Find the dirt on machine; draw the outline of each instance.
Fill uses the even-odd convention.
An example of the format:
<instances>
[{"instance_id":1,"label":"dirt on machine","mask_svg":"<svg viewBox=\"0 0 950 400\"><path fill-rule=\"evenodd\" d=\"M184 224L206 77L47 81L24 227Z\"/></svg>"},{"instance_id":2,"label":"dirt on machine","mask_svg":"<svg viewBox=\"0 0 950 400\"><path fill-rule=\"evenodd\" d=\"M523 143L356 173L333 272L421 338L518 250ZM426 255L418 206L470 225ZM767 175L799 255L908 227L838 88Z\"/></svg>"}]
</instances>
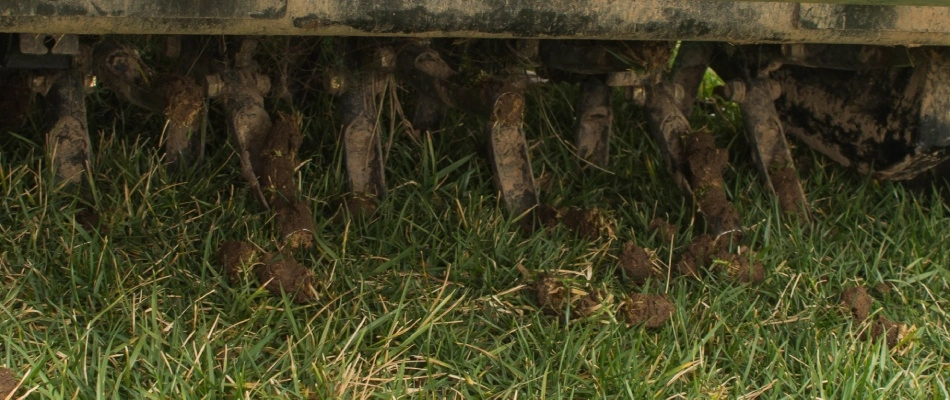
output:
<instances>
[{"instance_id":1,"label":"dirt on machine","mask_svg":"<svg viewBox=\"0 0 950 400\"><path fill-rule=\"evenodd\" d=\"M292 292L300 302L314 299L312 279L293 254L314 248L314 217L296 179L302 124L301 115L274 111L273 103L317 94L334 97L343 122L339 134L347 179L346 213L371 214L389 189L379 105L399 87L407 122L417 131L437 131L449 113L465 113L479 120L496 191L508 214L534 228L562 222L586 239L614 234L605 212L557 208L542 203L524 127L530 104L524 97L531 87L553 82L579 85L573 132L565 132L579 159L592 169L608 167L616 101L629 101L642 110L650 135L661 151L669 177L702 217L703 231L669 268L691 277L718 267L739 282L760 282L766 273L742 242L745 228L724 186L723 174L730 156L709 131L689 123L703 78L713 70L723 83L714 94L737 105L761 183L787 218L802 221L812 218L807 191L802 185L789 141L807 146L841 164L879 179L905 180L931 173L950 157L950 6L944 0L829 0L810 3L702 0L416 0L358 1L252 0L174 0L147 2L64 0L0 0L0 127L22 126L31 98L47 103L46 148L62 189L88 194L91 147L85 101L88 92L103 87L119 98L166 121L163 137L167 167L172 171L201 162L205 151L204 126L211 112L222 112L246 185L264 210L274 216L278 247L267 251L246 243L225 243L220 259L230 277L249 267L268 290ZM558 280L546 274L537 279L539 303L552 314L575 301L586 316L608 301L591 287L577 297ZM661 324L673 313L667 300L643 295L619 302L630 323ZM652 252L629 242L621 254L622 271L637 285L661 275ZM282 65L261 65L261 52L274 43L284 43ZM146 35L164 45L146 56L133 44ZM677 228L659 220L657 233L671 243ZM321 71L304 77L312 85L294 85L306 71Z\"/></svg>"}]
</instances>

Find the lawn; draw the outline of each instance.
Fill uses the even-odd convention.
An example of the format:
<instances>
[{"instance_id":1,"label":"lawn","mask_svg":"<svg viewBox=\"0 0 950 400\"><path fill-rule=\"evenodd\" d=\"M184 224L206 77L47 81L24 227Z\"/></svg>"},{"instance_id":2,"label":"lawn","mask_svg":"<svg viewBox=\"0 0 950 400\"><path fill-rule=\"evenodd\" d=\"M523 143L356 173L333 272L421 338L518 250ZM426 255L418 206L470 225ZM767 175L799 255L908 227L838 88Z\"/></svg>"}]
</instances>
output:
<instances>
[{"instance_id":1,"label":"lawn","mask_svg":"<svg viewBox=\"0 0 950 400\"><path fill-rule=\"evenodd\" d=\"M374 215L348 218L338 210L345 188L338 114L329 98L316 96L299 106L305 134L297 180L317 220L316 247L294 256L316 275L318 299L305 305L263 290L252 274L231 285L214 256L220 243L240 239L272 252L279 246L272 220L245 184L222 121L210 120L207 160L173 176L164 170L159 142L163 122L98 90L89 99L94 158L92 201L99 227L84 229L79 196L56 187L45 157L41 117L35 116L25 128L0 135L0 367L7 367L20 385L14 398L500 398L948 398L950 377L950 251L950 209L935 189L909 191L902 185L874 180L839 167L806 148L795 148L813 218L808 224L785 220L758 180L734 109L694 115L694 125L710 127L731 156L726 188L747 229L744 241L767 270L765 280L756 284L739 283L715 269L697 278L669 273L636 286L619 274L618 256L629 240L655 252L657 266L667 272L701 228L701 218L674 185L635 105L615 102L616 128L608 169L590 168L572 154L573 86L534 87L529 94L527 134L536 178L545 204L599 209L609 228L596 238L581 237L563 225L526 233L494 192L479 119L452 114L444 130L413 139L401 124L384 122L389 192ZM612 300L588 318L542 312L533 285L541 273L553 274L579 288L596 289ZM675 306L672 319L659 328L628 326L617 306L636 293L665 294ZM873 297L870 320L858 321L840 303L842 291L865 286ZM878 315L903 325L900 342L889 348L884 338L865 339ZM648 226L660 216L677 228L672 245Z\"/></svg>"}]
</instances>

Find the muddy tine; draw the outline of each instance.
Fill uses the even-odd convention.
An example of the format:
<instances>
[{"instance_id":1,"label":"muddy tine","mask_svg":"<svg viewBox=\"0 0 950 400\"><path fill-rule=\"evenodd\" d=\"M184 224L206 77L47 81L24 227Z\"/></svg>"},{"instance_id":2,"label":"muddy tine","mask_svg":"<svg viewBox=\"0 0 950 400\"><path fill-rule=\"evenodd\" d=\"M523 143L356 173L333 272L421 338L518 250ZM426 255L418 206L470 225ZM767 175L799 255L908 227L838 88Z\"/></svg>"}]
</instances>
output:
<instances>
[{"instance_id":1,"label":"muddy tine","mask_svg":"<svg viewBox=\"0 0 950 400\"><path fill-rule=\"evenodd\" d=\"M643 96L634 96L635 101L642 102L652 136L659 146L668 170L672 174L674 182L685 194L692 195L692 190L686 176L686 167L682 144L680 140L692 132L687 118L679 108L675 99L675 89L672 83L662 82L654 85L650 85L645 88L635 86L634 91L642 91Z\"/></svg>"},{"instance_id":2,"label":"muddy tine","mask_svg":"<svg viewBox=\"0 0 950 400\"><path fill-rule=\"evenodd\" d=\"M808 206L785 135L784 129L774 105L774 100L780 95L780 87L778 83L766 78L753 78L746 81L730 82L730 86L744 85L744 98L736 99L740 106L746 135L752 147L753 155L765 184L776 197L783 212L804 218L808 218Z\"/></svg>"},{"instance_id":3,"label":"muddy tine","mask_svg":"<svg viewBox=\"0 0 950 400\"><path fill-rule=\"evenodd\" d=\"M209 97L221 97L230 129L236 145L241 165L242 175L265 207L268 203L256 174L259 162L259 153L271 127L271 120L264 106L263 95L270 90L270 81L268 77L257 72L255 66L250 62L248 53L252 53L253 42L244 40L235 64L236 68L206 76L206 90Z\"/></svg>"},{"instance_id":4,"label":"muddy tine","mask_svg":"<svg viewBox=\"0 0 950 400\"><path fill-rule=\"evenodd\" d=\"M741 232L741 225L736 211L732 203L727 200L723 186L722 171L728 159L726 151L716 147L711 134L705 130L693 131L679 106L678 96L682 96L682 91L676 85L666 82L660 82L649 87L646 91L645 100L645 108L651 132L658 143L676 184L688 195L693 197L705 221L707 233L715 235L737 234Z\"/></svg>"},{"instance_id":5,"label":"muddy tine","mask_svg":"<svg viewBox=\"0 0 950 400\"><path fill-rule=\"evenodd\" d=\"M70 69L58 78L52 85L46 97L51 109L51 118L52 124L47 134L47 147L53 168L57 176L65 185L70 186L82 182L86 171L90 164L90 153L91 147L87 122L83 73L78 70Z\"/></svg>"},{"instance_id":6,"label":"muddy tine","mask_svg":"<svg viewBox=\"0 0 950 400\"><path fill-rule=\"evenodd\" d=\"M610 139L612 134L613 117L611 100L612 94L612 88L606 85L600 77L590 77L581 84L580 91L577 101L576 109L575 140L578 155L599 167L606 167L608 164Z\"/></svg>"},{"instance_id":7,"label":"muddy tine","mask_svg":"<svg viewBox=\"0 0 950 400\"><path fill-rule=\"evenodd\" d=\"M384 171L384 163L381 144L381 134L377 116L378 111L377 102L386 84L387 77L371 73L357 74L352 85L341 97L344 128L343 134L345 161L349 190L353 195L369 195L375 197L384 196L387 190Z\"/></svg>"},{"instance_id":8,"label":"muddy tine","mask_svg":"<svg viewBox=\"0 0 950 400\"><path fill-rule=\"evenodd\" d=\"M157 114L165 115L166 127L164 133L164 143L166 150L166 160L169 170L176 171L182 162L190 162L200 158L203 148L203 139L200 135L199 129L205 113L204 90L190 78L171 74L157 74L146 65L132 46L108 38L97 45L93 53L93 67L101 84L111 89L123 99Z\"/></svg>"},{"instance_id":9,"label":"muddy tine","mask_svg":"<svg viewBox=\"0 0 950 400\"><path fill-rule=\"evenodd\" d=\"M515 216L537 205L538 198L523 128L525 105L524 97L525 81L519 77L512 77L505 83L494 101L488 124L491 160L495 185L510 212Z\"/></svg>"}]
</instances>

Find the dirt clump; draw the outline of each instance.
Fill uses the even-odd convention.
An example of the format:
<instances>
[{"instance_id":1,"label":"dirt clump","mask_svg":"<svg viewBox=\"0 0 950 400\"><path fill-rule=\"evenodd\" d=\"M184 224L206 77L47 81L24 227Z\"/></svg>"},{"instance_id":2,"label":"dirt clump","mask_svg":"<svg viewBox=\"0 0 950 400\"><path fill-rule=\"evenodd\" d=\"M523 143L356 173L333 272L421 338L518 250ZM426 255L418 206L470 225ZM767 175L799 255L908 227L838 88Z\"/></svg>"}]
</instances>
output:
<instances>
[{"instance_id":1,"label":"dirt clump","mask_svg":"<svg viewBox=\"0 0 950 400\"><path fill-rule=\"evenodd\" d=\"M716 147L712 134L707 131L702 130L683 139L684 152L689 173L689 180L696 198L701 213L705 218L708 231L716 234L733 231L738 231L741 227L738 214L731 202L729 202L723 189L724 184L722 173L728 161L728 152L724 149L720 149Z\"/></svg>"},{"instance_id":2,"label":"dirt clump","mask_svg":"<svg viewBox=\"0 0 950 400\"><path fill-rule=\"evenodd\" d=\"M165 100L166 107L164 114L168 121L183 127L190 127L194 124L204 111L205 106L204 101L205 97L202 88L190 78L173 75L162 74L155 77L153 85L155 92Z\"/></svg>"},{"instance_id":3,"label":"dirt clump","mask_svg":"<svg viewBox=\"0 0 950 400\"><path fill-rule=\"evenodd\" d=\"M12 396L18 385L18 381L15 376L12 370L5 368L0 367L0 399L12 398Z\"/></svg>"},{"instance_id":4,"label":"dirt clump","mask_svg":"<svg viewBox=\"0 0 950 400\"><path fill-rule=\"evenodd\" d=\"M596 315L599 311L603 310L606 306L612 302L612 295L598 289L592 289L587 294L580 297L573 306L572 309L574 316L578 318L584 318Z\"/></svg>"},{"instance_id":5,"label":"dirt clump","mask_svg":"<svg viewBox=\"0 0 950 400\"><path fill-rule=\"evenodd\" d=\"M762 282L765 278L766 273L763 264L759 261L753 261L749 258L752 254L743 255L743 253L748 253L748 249L744 246L739 249L739 254L730 253L722 249L715 258L722 263L716 265L722 265L729 277L736 282L753 284Z\"/></svg>"},{"instance_id":6,"label":"dirt clump","mask_svg":"<svg viewBox=\"0 0 950 400\"><path fill-rule=\"evenodd\" d=\"M880 282L874 286L874 291L880 295L885 295L889 294L892 290L892 286L885 282Z\"/></svg>"},{"instance_id":7,"label":"dirt clump","mask_svg":"<svg viewBox=\"0 0 950 400\"><path fill-rule=\"evenodd\" d=\"M771 169L769 173L770 180L781 209L786 214L804 216L805 209L806 205L801 203L803 196L800 182L797 175L795 168L789 166Z\"/></svg>"},{"instance_id":8,"label":"dirt clump","mask_svg":"<svg viewBox=\"0 0 950 400\"><path fill-rule=\"evenodd\" d=\"M549 274L540 274L535 281L535 287L538 304L544 313L550 315L559 315L563 310L569 298L568 288L561 280Z\"/></svg>"},{"instance_id":9,"label":"dirt clump","mask_svg":"<svg viewBox=\"0 0 950 400\"><path fill-rule=\"evenodd\" d=\"M642 324L648 328L658 328L664 326L668 320L670 320L674 312L675 308L672 302L665 295L636 294L632 294L621 306L621 311L628 325L637 325Z\"/></svg>"},{"instance_id":10,"label":"dirt clump","mask_svg":"<svg viewBox=\"0 0 950 400\"><path fill-rule=\"evenodd\" d=\"M860 323L867 322L870 316L873 300L866 288L862 286L848 288L842 293L840 304L853 318ZM882 315L879 315L874 321L870 322L870 326L861 337L864 340L877 340L883 336L888 347L892 348L899 344L907 332L907 327L903 324L891 321ZM875 289L880 285L875 285Z\"/></svg>"},{"instance_id":11,"label":"dirt clump","mask_svg":"<svg viewBox=\"0 0 950 400\"><path fill-rule=\"evenodd\" d=\"M603 236L613 236L613 231L610 221L603 211L597 208L587 209L576 207L569 207L558 210L563 224L578 235L593 240Z\"/></svg>"},{"instance_id":12,"label":"dirt clump","mask_svg":"<svg viewBox=\"0 0 950 400\"><path fill-rule=\"evenodd\" d=\"M316 299L316 294L314 288L314 277L312 272L291 258L281 255L268 257L263 264L255 269L255 273L265 289L274 294L283 291L293 296L294 301L298 303L307 303Z\"/></svg>"},{"instance_id":13,"label":"dirt clump","mask_svg":"<svg viewBox=\"0 0 950 400\"><path fill-rule=\"evenodd\" d=\"M294 181L297 151L302 142L302 135L300 131L300 116L281 113L271 127L264 144L264 148L260 151L259 178L268 196L267 201L276 208L292 203L297 195L297 187Z\"/></svg>"},{"instance_id":14,"label":"dirt clump","mask_svg":"<svg viewBox=\"0 0 950 400\"><path fill-rule=\"evenodd\" d=\"M295 179L297 160L296 154L302 142L300 127L301 119L300 115L292 115L281 113L272 126L264 143L264 147L258 157L259 162L258 175L266 194L268 203L274 210L276 214L277 229L285 244L293 248L310 248L313 244L313 222L312 213L307 203L296 200L299 196Z\"/></svg>"},{"instance_id":15,"label":"dirt clump","mask_svg":"<svg viewBox=\"0 0 950 400\"><path fill-rule=\"evenodd\" d=\"M537 302L543 312L548 315L562 315L569 305L572 316L576 318L585 318L595 316L602 310L609 308L613 301L613 295L605 290L590 287L587 281L583 282L574 282L568 278L561 278L550 273L542 273L536 277L534 284Z\"/></svg>"},{"instance_id":16,"label":"dirt clump","mask_svg":"<svg viewBox=\"0 0 950 400\"><path fill-rule=\"evenodd\" d=\"M554 229L561 217L560 213L558 209L548 204L539 204L530 211L520 222L520 227L522 231L529 234L535 232L541 228L548 232Z\"/></svg>"},{"instance_id":17,"label":"dirt clump","mask_svg":"<svg viewBox=\"0 0 950 400\"><path fill-rule=\"evenodd\" d=\"M290 205L276 209L276 217L278 232L284 244L292 249L305 248L303 249L311 248L314 242L313 225L313 219L311 210L307 202L300 201Z\"/></svg>"},{"instance_id":18,"label":"dirt clump","mask_svg":"<svg viewBox=\"0 0 950 400\"><path fill-rule=\"evenodd\" d=\"M229 281L233 284L240 281L244 268L252 266L257 258L258 252L256 248L250 243L238 241L226 241L219 246L217 253L218 261Z\"/></svg>"},{"instance_id":19,"label":"dirt clump","mask_svg":"<svg viewBox=\"0 0 950 400\"><path fill-rule=\"evenodd\" d=\"M166 159L173 170L179 168L184 161L194 161L200 159L202 155L203 145L199 131L202 117L205 113L205 97L203 89L190 78L173 75L163 74L155 77L153 83L153 90L165 105L164 115L168 122L165 134Z\"/></svg>"},{"instance_id":20,"label":"dirt clump","mask_svg":"<svg viewBox=\"0 0 950 400\"><path fill-rule=\"evenodd\" d=\"M649 227L653 231L668 244L672 244L674 240L676 233L676 228L665 219L659 217L654 219L650 222Z\"/></svg>"},{"instance_id":21,"label":"dirt clump","mask_svg":"<svg viewBox=\"0 0 950 400\"><path fill-rule=\"evenodd\" d=\"M869 317L873 300L865 288L861 286L846 289L841 295L841 304L844 309L847 310L854 319L860 322L864 322Z\"/></svg>"},{"instance_id":22,"label":"dirt clump","mask_svg":"<svg viewBox=\"0 0 950 400\"><path fill-rule=\"evenodd\" d=\"M712 261L712 256L719 252L719 245L716 239L707 234L703 234L694 238L675 265L676 270L682 275L698 277L701 269Z\"/></svg>"},{"instance_id":23,"label":"dirt clump","mask_svg":"<svg viewBox=\"0 0 950 400\"><path fill-rule=\"evenodd\" d=\"M902 324L891 321L883 316L878 316L878 319L872 323L869 337L865 335L865 339L876 340L883 336L888 347L891 348L895 347L903 338L906 331L906 326Z\"/></svg>"},{"instance_id":24,"label":"dirt clump","mask_svg":"<svg viewBox=\"0 0 950 400\"><path fill-rule=\"evenodd\" d=\"M636 245L634 242L628 242L624 244L620 258L620 266L625 278L630 281L637 284L643 284L649 277L662 277L662 272L655 265L651 256L646 249Z\"/></svg>"}]
</instances>

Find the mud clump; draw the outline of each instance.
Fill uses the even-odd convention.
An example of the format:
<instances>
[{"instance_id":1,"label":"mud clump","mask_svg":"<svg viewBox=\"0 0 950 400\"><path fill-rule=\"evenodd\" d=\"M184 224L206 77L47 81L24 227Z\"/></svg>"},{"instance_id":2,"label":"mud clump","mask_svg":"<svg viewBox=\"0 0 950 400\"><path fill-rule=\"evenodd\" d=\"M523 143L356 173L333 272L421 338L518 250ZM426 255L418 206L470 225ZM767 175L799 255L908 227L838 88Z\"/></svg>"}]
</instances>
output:
<instances>
[{"instance_id":1,"label":"mud clump","mask_svg":"<svg viewBox=\"0 0 950 400\"><path fill-rule=\"evenodd\" d=\"M530 234L535 232L540 229L544 229L546 231L550 231L554 229L561 217L560 213L558 209L548 204L539 204L528 213L520 222L519 226L523 232Z\"/></svg>"},{"instance_id":2,"label":"mud clump","mask_svg":"<svg viewBox=\"0 0 950 400\"><path fill-rule=\"evenodd\" d=\"M682 275L694 277L699 277L701 268L709 264L712 260L712 256L718 253L720 249L715 239L711 236L706 234L695 237L675 265L676 270Z\"/></svg>"},{"instance_id":3,"label":"mud clump","mask_svg":"<svg viewBox=\"0 0 950 400\"><path fill-rule=\"evenodd\" d=\"M610 303L612 298L609 294L607 295L599 289L594 289L589 292L578 299L572 310L575 317L584 318L595 315L606 307L606 305Z\"/></svg>"},{"instance_id":4,"label":"mud clump","mask_svg":"<svg viewBox=\"0 0 950 400\"><path fill-rule=\"evenodd\" d=\"M265 289L274 294L283 291L293 296L294 301L298 303L307 303L317 299L313 284L314 277L311 271L290 258L276 257L271 257L265 263L255 269L255 273Z\"/></svg>"},{"instance_id":5,"label":"mud clump","mask_svg":"<svg viewBox=\"0 0 950 400\"><path fill-rule=\"evenodd\" d=\"M548 273L543 273L536 278L534 286L536 293L536 299L543 313L550 315L563 315L566 308L570 307L571 315L576 318L585 318L595 316L601 311L608 308L613 302L613 296L605 290L589 287L585 284L572 284L569 280L565 280Z\"/></svg>"},{"instance_id":6,"label":"mud clump","mask_svg":"<svg viewBox=\"0 0 950 400\"><path fill-rule=\"evenodd\" d=\"M155 78L153 86L156 93L164 99L166 106L164 114L169 121L183 127L192 127L204 111L204 94L202 88L189 78L172 75L160 75Z\"/></svg>"},{"instance_id":7,"label":"mud clump","mask_svg":"<svg viewBox=\"0 0 950 400\"><path fill-rule=\"evenodd\" d=\"M249 267L254 263L258 253L256 248L252 245L246 242L236 241L226 241L220 245L217 254L218 261L230 283L234 284L240 281L244 268Z\"/></svg>"},{"instance_id":8,"label":"mud clump","mask_svg":"<svg viewBox=\"0 0 950 400\"><path fill-rule=\"evenodd\" d=\"M603 236L612 236L613 230L607 217L603 211L597 208L589 209L584 209L576 207L570 207L559 210L559 214L564 225L579 236L593 240Z\"/></svg>"},{"instance_id":9,"label":"mud clump","mask_svg":"<svg viewBox=\"0 0 950 400\"><path fill-rule=\"evenodd\" d=\"M661 218L655 218L650 222L649 227L654 232L668 244L673 244L676 233L676 228L665 219Z\"/></svg>"},{"instance_id":10,"label":"mud clump","mask_svg":"<svg viewBox=\"0 0 950 400\"><path fill-rule=\"evenodd\" d=\"M713 136L707 131L703 130L683 139L684 148L689 174L689 180L695 194L698 206L707 223L707 230L716 234L725 232L736 231L741 227L738 214L733 205L729 202L723 189L723 184L722 172L728 161L728 154L727 150L716 148Z\"/></svg>"},{"instance_id":11,"label":"mud clump","mask_svg":"<svg viewBox=\"0 0 950 400\"><path fill-rule=\"evenodd\" d=\"M886 345L890 348L896 347L902 339L906 328L903 324L897 323L889 320L883 316L879 316L877 320L873 323L872 323L869 337L865 336L866 339L875 340L883 336L885 339Z\"/></svg>"},{"instance_id":12,"label":"mud clump","mask_svg":"<svg viewBox=\"0 0 950 400\"><path fill-rule=\"evenodd\" d=\"M203 145L199 130L202 117L205 113L204 92L202 88L189 78L179 76L163 74L156 77L153 84L153 90L165 105L164 114L168 122L165 141L166 157L172 170L180 168L183 161L192 161L200 159Z\"/></svg>"},{"instance_id":13,"label":"mud clump","mask_svg":"<svg viewBox=\"0 0 950 400\"><path fill-rule=\"evenodd\" d=\"M633 294L621 305L621 311L628 325L642 325L648 328L658 328L664 326L668 320L670 320L674 312L675 308L673 304L666 296L660 295L638 294Z\"/></svg>"},{"instance_id":14,"label":"mud clump","mask_svg":"<svg viewBox=\"0 0 950 400\"><path fill-rule=\"evenodd\" d=\"M302 142L302 136L299 126L301 117L280 113L268 134L263 149L260 154L259 178L268 195L268 202L277 208L292 203L297 195L297 188L294 182L295 169L297 164L296 155L298 149Z\"/></svg>"},{"instance_id":15,"label":"mud clump","mask_svg":"<svg viewBox=\"0 0 950 400\"><path fill-rule=\"evenodd\" d=\"M263 150L259 153L259 178L267 194L267 201L273 208L276 214L277 229L285 244L293 248L310 248L313 244L313 222L312 213L306 203L297 201L298 192L294 177L297 163L297 151L302 142L302 135L300 130L301 116L281 113L273 125L266 138Z\"/></svg>"},{"instance_id":16,"label":"mud clump","mask_svg":"<svg viewBox=\"0 0 950 400\"><path fill-rule=\"evenodd\" d=\"M869 317L873 300L865 288L860 286L847 289L841 295L841 304L850 314L854 319L860 322L864 322Z\"/></svg>"},{"instance_id":17,"label":"mud clump","mask_svg":"<svg viewBox=\"0 0 950 400\"><path fill-rule=\"evenodd\" d=\"M642 284L649 278L662 276L661 271L656 268L650 255L646 250L632 242L628 242L624 244L620 258L620 265L625 278L636 284Z\"/></svg>"},{"instance_id":18,"label":"mud clump","mask_svg":"<svg viewBox=\"0 0 950 400\"><path fill-rule=\"evenodd\" d=\"M569 298L569 294L568 289L562 281L548 274L543 274L537 277L535 284L536 295L538 304L544 313L550 315L559 315L563 310Z\"/></svg>"},{"instance_id":19,"label":"mud clump","mask_svg":"<svg viewBox=\"0 0 950 400\"><path fill-rule=\"evenodd\" d=\"M750 261L750 255L741 255L748 252L748 248L744 246L739 249L739 254L729 253L722 249L716 257L721 263L725 270L727 274L733 281L743 283L749 283L753 284L762 282L765 278L766 273L763 264L759 261Z\"/></svg>"},{"instance_id":20,"label":"mud clump","mask_svg":"<svg viewBox=\"0 0 950 400\"><path fill-rule=\"evenodd\" d=\"M314 242L313 229L313 218L308 203L304 202L297 202L292 205L290 205L276 209L276 216L278 231L283 243L292 249L305 248L311 248Z\"/></svg>"},{"instance_id":21,"label":"mud clump","mask_svg":"<svg viewBox=\"0 0 950 400\"><path fill-rule=\"evenodd\" d=\"M800 183L795 168L789 167L776 168L769 171L770 180L782 211L786 214L803 216L806 204L801 204L802 195Z\"/></svg>"},{"instance_id":22,"label":"mud clump","mask_svg":"<svg viewBox=\"0 0 950 400\"><path fill-rule=\"evenodd\" d=\"M840 304L853 318L860 323L866 322L870 316L873 300L866 288L860 286L847 289L842 293ZM908 328L903 324L891 321L880 314L875 321L870 322L870 328L861 336L862 340L877 340L884 336L886 344L890 349L897 346L903 338Z\"/></svg>"},{"instance_id":23,"label":"mud clump","mask_svg":"<svg viewBox=\"0 0 950 400\"><path fill-rule=\"evenodd\" d=\"M12 398L12 396L18 385L18 381L15 376L12 370L5 368L0 367L0 399Z\"/></svg>"}]
</instances>

